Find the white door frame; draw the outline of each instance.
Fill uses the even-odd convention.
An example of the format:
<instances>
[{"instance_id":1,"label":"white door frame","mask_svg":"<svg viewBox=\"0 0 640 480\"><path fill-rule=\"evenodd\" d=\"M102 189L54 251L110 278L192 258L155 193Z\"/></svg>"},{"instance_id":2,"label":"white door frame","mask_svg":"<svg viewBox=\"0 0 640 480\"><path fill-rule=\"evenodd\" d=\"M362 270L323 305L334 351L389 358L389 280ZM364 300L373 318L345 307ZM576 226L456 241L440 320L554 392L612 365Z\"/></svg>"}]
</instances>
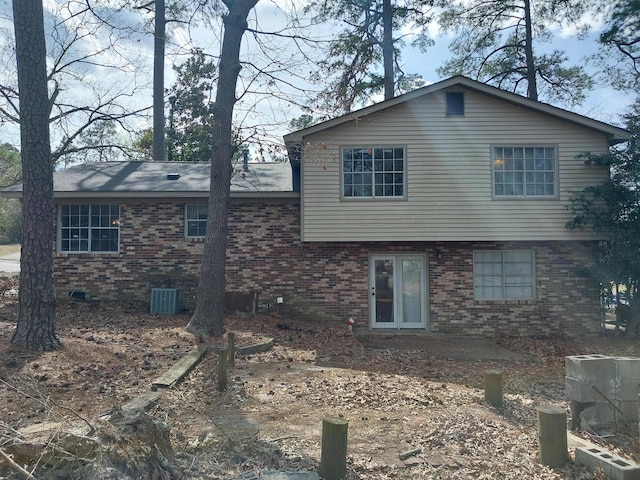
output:
<instances>
[{"instance_id":1,"label":"white door frame","mask_svg":"<svg viewBox=\"0 0 640 480\"><path fill-rule=\"evenodd\" d=\"M426 254L399 253L369 254L369 295L370 329L426 329L428 324L428 261ZM417 266L419 271L414 271Z\"/></svg>"}]
</instances>

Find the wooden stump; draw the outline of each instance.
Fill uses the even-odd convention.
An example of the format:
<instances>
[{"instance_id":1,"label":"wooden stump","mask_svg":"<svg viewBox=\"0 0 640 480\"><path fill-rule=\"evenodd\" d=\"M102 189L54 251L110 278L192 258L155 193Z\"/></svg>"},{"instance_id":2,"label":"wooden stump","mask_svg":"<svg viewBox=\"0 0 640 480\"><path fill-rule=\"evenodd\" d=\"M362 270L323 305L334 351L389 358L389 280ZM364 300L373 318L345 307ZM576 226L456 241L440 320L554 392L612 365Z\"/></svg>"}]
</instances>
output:
<instances>
[{"instance_id":1,"label":"wooden stump","mask_svg":"<svg viewBox=\"0 0 640 480\"><path fill-rule=\"evenodd\" d=\"M559 467L565 464L568 459L567 434L567 421L565 409L549 406L537 407L538 434L540 449L540 463L552 467Z\"/></svg>"},{"instance_id":2,"label":"wooden stump","mask_svg":"<svg viewBox=\"0 0 640 480\"><path fill-rule=\"evenodd\" d=\"M218 376L218 391L222 392L226 390L227 386L227 372L228 354L227 349L220 349L218 352L218 366L217 370Z\"/></svg>"},{"instance_id":3,"label":"wooden stump","mask_svg":"<svg viewBox=\"0 0 640 480\"><path fill-rule=\"evenodd\" d=\"M228 336L228 361L229 367L233 367L235 364L235 333L229 331Z\"/></svg>"},{"instance_id":4,"label":"wooden stump","mask_svg":"<svg viewBox=\"0 0 640 480\"><path fill-rule=\"evenodd\" d=\"M491 405L497 408L502 408L503 404L502 370L492 369L484 371L485 400Z\"/></svg>"},{"instance_id":5,"label":"wooden stump","mask_svg":"<svg viewBox=\"0 0 640 480\"><path fill-rule=\"evenodd\" d=\"M347 435L348 427L348 421L341 418L329 417L325 417L322 421L322 443L320 473L321 477L325 480L338 480L344 478L346 473Z\"/></svg>"}]
</instances>

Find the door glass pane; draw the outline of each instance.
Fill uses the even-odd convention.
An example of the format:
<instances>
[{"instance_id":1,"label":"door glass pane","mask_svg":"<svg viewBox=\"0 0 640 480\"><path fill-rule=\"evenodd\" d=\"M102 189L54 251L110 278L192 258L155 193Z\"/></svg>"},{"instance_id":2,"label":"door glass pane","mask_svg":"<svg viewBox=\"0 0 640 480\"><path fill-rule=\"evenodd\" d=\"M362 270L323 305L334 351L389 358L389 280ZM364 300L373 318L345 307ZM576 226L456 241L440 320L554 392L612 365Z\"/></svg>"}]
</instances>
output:
<instances>
[{"instance_id":1,"label":"door glass pane","mask_svg":"<svg viewBox=\"0 0 640 480\"><path fill-rule=\"evenodd\" d=\"M380 259L375 261L375 302L376 322L394 323L394 310L393 306L394 290L394 277L393 260L389 259Z\"/></svg>"},{"instance_id":2,"label":"door glass pane","mask_svg":"<svg viewBox=\"0 0 640 480\"><path fill-rule=\"evenodd\" d=\"M422 286L421 284L422 276L421 272L422 262L418 259L402 259L402 321L405 323L422 323L421 298Z\"/></svg>"}]
</instances>

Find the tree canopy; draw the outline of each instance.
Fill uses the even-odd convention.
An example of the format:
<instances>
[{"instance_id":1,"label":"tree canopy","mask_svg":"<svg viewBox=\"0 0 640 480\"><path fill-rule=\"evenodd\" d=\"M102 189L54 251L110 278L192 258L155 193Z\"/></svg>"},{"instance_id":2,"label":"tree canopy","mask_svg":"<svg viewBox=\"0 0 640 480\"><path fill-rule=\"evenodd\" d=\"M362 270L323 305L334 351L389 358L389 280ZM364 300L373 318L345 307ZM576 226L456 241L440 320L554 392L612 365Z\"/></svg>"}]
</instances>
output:
<instances>
[{"instance_id":1,"label":"tree canopy","mask_svg":"<svg viewBox=\"0 0 640 480\"><path fill-rule=\"evenodd\" d=\"M604 2L602 6L606 23L606 27L600 35L599 40L604 50L597 57L605 79L619 89L623 90L640 91L640 0L615 0L610 2Z\"/></svg>"},{"instance_id":2,"label":"tree canopy","mask_svg":"<svg viewBox=\"0 0 640 480\"><path fill-rule=\"evenodd\" d=\"M602 184L588 187L582 191L573 193L569 207L574 217L566 226L571 229L581 229L590 228L607 238L601 244L601 254L595 274L602 283L624 284L632 299L636 302L640 281L640 101L638 99L626 116L626 125L632 134L631 139L620 147L613 147L609 153L586 153L580 156L587 163L606 166L610 171L610 178Z\"/></svg>"},{"instance_id":3,"label":"tree canopy","mask_svg":"<svg viewBox=\"0 0 640 480\"><path fill-rule=\"evenodd\" d=\"M217 78L216 66L213 59L207 57L201 49L194 49L191 56L183 64L174 66L177 81L168 89L169 111L167 134L168 160L173 161L211 161L211 137L213 102L212 96L214 91Z\"/></svg>"},{"instance_id":4,"label":"tree canopy","mask_svg":"<svg viewBox=\"0 0 640 480\"><path fill-rule=\"evenodd\" d=\"M342 0L338 1L314 0L307 7L307 11L314 13L316 21L335 24L336 19L343 27L328 44L325 54L327 59L319 61L317 71L311 79L322 86L322 92L314 99L315 107L332 115L347 112L367 102L371 96L384 92L385 99L421 86L423 82L419 75L404 72L404 68L401 62L401 49L408 35L402 32L413 31L412 41L424 50L433 43L426 32L433 16L430 1L420 0Z\"/></svg>"},{"instance_id":5,"label":"tree canopy","mask_svg":"<svg viewBox=\"0 0 640 480\"><path fill-rule=\"evenodd\" d=\"M456 33L450 47L453 57L437 70L443 76L462 74L509 91L525 95L535 100L542 99L548 102L559 102L572 105L581 104L594 81L581 65L567 66L567 54L557 49L544 52L541 45L553 39L549 28L566 20L580 17L586 7L583 2L576 0L559 1L553 0L542 0L534 2L530 0L455 0L451 2L444 2L445 10L439 19L444 31Z\"/></svg>"}]
</instances>

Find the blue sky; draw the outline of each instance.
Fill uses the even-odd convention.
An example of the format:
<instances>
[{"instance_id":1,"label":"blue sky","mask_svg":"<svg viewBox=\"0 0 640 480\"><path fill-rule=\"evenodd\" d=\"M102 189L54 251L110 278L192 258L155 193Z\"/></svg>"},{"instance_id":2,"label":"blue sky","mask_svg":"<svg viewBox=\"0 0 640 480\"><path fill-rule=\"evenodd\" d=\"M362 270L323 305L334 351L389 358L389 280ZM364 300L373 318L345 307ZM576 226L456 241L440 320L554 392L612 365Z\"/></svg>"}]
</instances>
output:
<instances>
[{"instance_id":1,"label":"blue sky","mask_svg":"<svg viewBox=\"0 0 640 480\"><path fill-rule=\"evenodd\" d=\"M634 100L633 95L616 91L607 85L598 85L582 105L569 108L573 111L609 123L620 124L620 116ZM283 101L276 101L272 95L262 93L255 102L247 102L238 106L238 116L249 122L258 116L262 117L261 121L272 123L275 140L288 131L287 122L300 114L301 110ZM448 46L449 37L440 36L434 31L436 44L423 53L410 47L406 48L403 54L403 63L406 73L419 73L428 84L441 80L435 70L449 57ZM593 33L584 40L579 40L565 33L557 30L552 43L543 48L555 48L566 51L572 63L585 64L585 58L596 51L598 27L595 23ZM259 4L254 16L264 30L275 30L283 24L282 16L274 6L274 1L262 0ZM132 48L137 48L140 59L146 66L141 76L142 81L151 83L151 66L153 57L151 35L148 39L143 37ZM220 31L197 29L197 39L199 44L205 44L215 56ZM178 31L173 34L172 40L178 44L168 49L169 53L178 49L184 52L189 49L187 44L189 36L186 31ZM7 0L0 0L0 27L10 28L11 5ZM11 128L4 124L0 133L0 141L19 144L19 136L15 128ZM306 66L298 65L297 76L285 73L280 75L293 83L304 83ZM145 88L132 103L139 105L151 105L151 89ZM286 63L287 45L281 41L273 48L276 64L280 57ZM176 61L176 57L168 56L166 60L166 87L173 82L172 62ZM97 72L102 83L119 82L113 72ZM257 50L251 48L251 41L249 37L245 43L245 53ZM331 29L316 34L327 36ZM53 4L55 0L47 0L44 4ZM121 79L126 80L128 73L124 72ZM148 126L141 122L140 129ZM57 134L52 131L52 139ZM178 62L185 61L183 56ZM258 60L258 54L252 60Z\"/></svg>"}]
</instances>

